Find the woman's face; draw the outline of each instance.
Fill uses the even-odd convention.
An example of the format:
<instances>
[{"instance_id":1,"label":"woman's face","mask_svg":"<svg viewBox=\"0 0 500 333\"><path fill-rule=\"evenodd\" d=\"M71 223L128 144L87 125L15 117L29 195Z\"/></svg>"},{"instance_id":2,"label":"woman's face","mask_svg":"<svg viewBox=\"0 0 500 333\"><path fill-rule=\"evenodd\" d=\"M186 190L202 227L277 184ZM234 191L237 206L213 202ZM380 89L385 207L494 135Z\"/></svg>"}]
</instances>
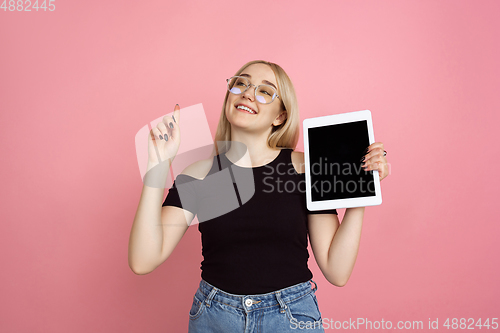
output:
<instances>
[{"instance_id":1,"label":"woman's face","mask_svg":"<svg viewBox=\"0 0 500 333\"><path fill-rule=\"evenodd\" d=\"M250 86L243 94L237 95L229 93L225 110L226 117L233 127L244 128L245 130L261 132L268 130L273 126L281 124L286 118L286 111L281 110L281 102L279 98L275 98L273 102L269 104L263 104L256 102L255 97L254 86ZM246 77L253 85L258 86L262 84L274 85L277 91L277 81L273 71L267 64L253 64L244 69L240 75ZM241 104L255 111L255 115L247 111L236 108Z\"/></svg>"}]
</instances>

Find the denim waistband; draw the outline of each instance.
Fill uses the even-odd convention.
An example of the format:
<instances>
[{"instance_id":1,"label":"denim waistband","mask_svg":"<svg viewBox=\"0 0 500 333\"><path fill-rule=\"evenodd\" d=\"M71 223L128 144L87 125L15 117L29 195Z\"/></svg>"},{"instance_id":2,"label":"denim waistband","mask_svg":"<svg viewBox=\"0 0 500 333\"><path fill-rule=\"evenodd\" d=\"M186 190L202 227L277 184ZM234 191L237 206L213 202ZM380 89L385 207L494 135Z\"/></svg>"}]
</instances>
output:
<instances>
[{"instance_id":1,"label":"denim waistband","mask_svg":"<svg viewBox=\"0 0 500 333\"><path fill-rule=\"evenodd\" d=\"M247 295L237 295L226 292L210 284L202 279L200 282L199 289L206 297L205 301L208 307L212 301L220 302L230 306L248 311L279 305L281 308L282 313L286 307L286 303L290 302L317 290L317 284L312 279L292 286L275 291L263 294ZM310 282L314 283L314 287L313 289Z\"/></svg>"}]
</instances>

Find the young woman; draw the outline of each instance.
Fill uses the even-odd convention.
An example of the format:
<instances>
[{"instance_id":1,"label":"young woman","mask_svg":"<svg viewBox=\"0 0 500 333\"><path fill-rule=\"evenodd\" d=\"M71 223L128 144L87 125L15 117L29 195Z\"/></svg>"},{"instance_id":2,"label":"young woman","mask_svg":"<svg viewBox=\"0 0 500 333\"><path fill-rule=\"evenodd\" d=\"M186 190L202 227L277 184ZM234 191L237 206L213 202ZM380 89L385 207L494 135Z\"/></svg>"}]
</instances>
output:
<instances>
[{"instance_id":1,"label":"young woman","mask_svg":"<svg viewBox=\"0 0 500 333\"><path fill-rule=\"evenodd\" d=\"M168 258L184 234L196 214L199 221L198 228L202 235L203 255L201 282L195 293L189 316L189 332L291 332L302 329L324 331L315 293L317 286L308 267L307 236L309 238L316 262L327 280L335 286L344 286L351 275L358 252L365 207L347 208L341 225L336 210L308 211L305 204L304 153L294 151L299 137L299 111L292 82L280 66L264 61L253 61L246 64L230 78L217 130L213 156L192 164L178 175L163 204L164 184L170 165L178 150L180 142L180 114L178 104L172 117L167 116L150 132L148 171L156 168L158 180L163 186L144 186L131 233L129 247L129 265L136 274L148 274ZM389 174L383 144L377 141L368 147L362 163L365 170L378 170L381 180Z\"/></svg>"}]
</instances>

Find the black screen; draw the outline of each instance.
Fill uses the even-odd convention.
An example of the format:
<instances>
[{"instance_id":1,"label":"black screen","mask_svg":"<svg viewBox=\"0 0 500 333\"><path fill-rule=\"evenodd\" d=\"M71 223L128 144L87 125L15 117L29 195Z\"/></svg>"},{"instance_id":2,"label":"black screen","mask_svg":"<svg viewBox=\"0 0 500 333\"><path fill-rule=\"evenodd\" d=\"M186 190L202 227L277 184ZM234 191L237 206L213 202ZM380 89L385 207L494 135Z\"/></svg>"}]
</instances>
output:
<instances>
[{"instance_id":1,"label":"black screen","mask_svg":"<svg viewBox=\"0 0 500 333\"><path fill-rule=\"evenodd\" d=\"M368 127L367 120L331 125L308 129L310 166L311 194L313 202L340 199L375 196L375 189L373 171L364 171L360 159L366 154L365 150L369 145Z\"/></svg>"}]
</instances>

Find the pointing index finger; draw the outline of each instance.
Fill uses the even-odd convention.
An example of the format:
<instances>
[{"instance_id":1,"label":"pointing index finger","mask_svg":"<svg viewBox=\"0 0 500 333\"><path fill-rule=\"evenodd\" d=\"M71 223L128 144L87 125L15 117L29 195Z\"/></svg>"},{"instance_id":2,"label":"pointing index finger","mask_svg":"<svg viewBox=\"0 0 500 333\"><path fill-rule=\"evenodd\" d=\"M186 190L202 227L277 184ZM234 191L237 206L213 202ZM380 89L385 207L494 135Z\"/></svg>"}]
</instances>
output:
<instances>
[{"instance_id":1,"label":"pointing index finger","mask_svg":"<svg viewBox=\"0 0 500 333\"><path fill-rule=\"evenodd\" d=\"M174 112L172 118L173 116L174 121L178 124L180 123L180 109L179 104L176 104L175 109L174 107Z\"/></svg>"}]
</instances>

